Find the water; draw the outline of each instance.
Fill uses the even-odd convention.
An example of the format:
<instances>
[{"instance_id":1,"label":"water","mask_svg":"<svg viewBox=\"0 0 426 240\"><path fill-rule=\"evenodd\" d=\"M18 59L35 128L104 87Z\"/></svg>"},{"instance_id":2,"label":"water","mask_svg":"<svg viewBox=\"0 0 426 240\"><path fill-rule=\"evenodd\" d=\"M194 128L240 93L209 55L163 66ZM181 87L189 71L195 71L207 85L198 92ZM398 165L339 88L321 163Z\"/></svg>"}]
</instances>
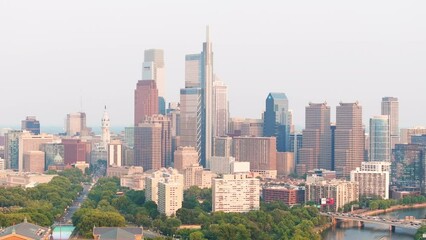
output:
<instances>
[{"instance_id":1,"label":"water","mask_svg":"<svg viewBox=\"0 0 426 240\"><path fill-rule=\"evenodd\" d=\"M370 240L368 239L377 240L412 240L416 231L416 230L405 229L401 228L396 228L396 231L392 233L389 229L389 226L377 224L367 224L366 222L364 228L358 228L357 222L344 222L341 226L325 231L322 235L324 240ZM410 209L400 210L384 214L383 216L402 219L406 216L413 216L417 219L425 218L426 212L426 208L422 208L418 209Z\"/></svg>"},{"instance_id":2,"label":"water","mask_svg":"<svg viewBox=\"0 0 426 240\"><path fill-rule=\"evenodd\" d=\"M70 237L75 228L74 226L56 226L53 231L52 237L53 235L53 240L68 240Z\"/></svg>"}]
</instances>

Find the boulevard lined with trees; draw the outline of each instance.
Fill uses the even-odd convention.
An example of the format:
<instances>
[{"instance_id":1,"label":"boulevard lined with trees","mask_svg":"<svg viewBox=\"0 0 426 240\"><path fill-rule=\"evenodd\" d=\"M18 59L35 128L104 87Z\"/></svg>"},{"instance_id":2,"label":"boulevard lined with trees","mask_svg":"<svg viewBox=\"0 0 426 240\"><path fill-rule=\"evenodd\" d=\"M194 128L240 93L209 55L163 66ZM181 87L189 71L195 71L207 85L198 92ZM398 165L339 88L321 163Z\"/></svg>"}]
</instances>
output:
<instances>
[{"instance_id":1,"label":"boulevard lined with trees","mask_svg":"<svg viewBox=\"0 0 426 240\"><path fill-rule=\"evenodd\" d=\"M28 222L47 227L52 225L56 219L60 218L64 211L73 201L83 189L80 183L88 180L79 169L69 169L57 174L60 175L55 177L48 183L44 184L40 184L33 188L24 189L20 187L14 187L0 188L0 226L5 227L22 222L26 218Z\"/></svg>"}]
</instances>

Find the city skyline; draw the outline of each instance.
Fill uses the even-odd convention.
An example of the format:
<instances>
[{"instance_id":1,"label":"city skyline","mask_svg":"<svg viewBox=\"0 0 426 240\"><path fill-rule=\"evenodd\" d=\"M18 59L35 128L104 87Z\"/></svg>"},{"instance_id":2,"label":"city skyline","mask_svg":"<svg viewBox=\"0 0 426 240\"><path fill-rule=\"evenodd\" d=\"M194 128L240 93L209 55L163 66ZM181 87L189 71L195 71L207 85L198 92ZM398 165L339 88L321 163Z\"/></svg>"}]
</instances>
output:
<instances>
[{"instance_id":1,"label":"city skyline","mask_svg":"<svg viewBox=\"0 0 426 240\"><path fill-rule=\"evenodd\" d=\"M228 86L231 117L260 118L264 108L264 99L269 92L284 92L288 96L290 108L294 111L294 123L301 129L305 120L304 109L310 102L327 102L331 109L332 122L335 115L334 107L340 102L353 102L358 100L363 107L363 123L367 126L369 117L380 114L381 98L387 96L398 97L400 102L400 128L425 125L426 113L411 111L410 106L423 99L421 88L416 87L425 76L423 54L425 50L424 33L416 30L424 28L425 22L420 10L425 3L413 1L414 7L402 3L372 4L369 9L363 9L363 3L344 8L341 4L313 3L307 6L297 3L285 3L287 8L264 6L255 6L261 10L255 10L249 2L246 11L239 12L240 20L228 21L240 5L231 2L225 10L214 4L203 16L178 6L174 11L167 10L159 11L161 6L151 2L147 6L161 16L171 14L177 18L175 23L158 22L149 27L131 24L153 16L148 14L144 17L137 15L142 6L105 2L101 5L89 3L87 10L78 8L79 4L65 5L47 1L57 7L58 12L43 12L42 5L30 3L22 5L11 2L0 2L0 20L11 24L0 26L5 37L0 40L0 64L5 67L0 72L3 99L15 99L0 105L0 127L17 127L26 116L36 116L42 127L53 126L62 127L66 114L83 110L87 115L87 125L96 128L102 115L104 105L108 106L112 128L131 126L133 117L132 94L135 82L142 79L142 66L145 50L155 48L164 49L166 97L166 102L179 101L179 89L184 87L185 55L199 51L199 43L203 41L205 25L210 24L215 56L215 72ZM312 22L304 19L307 13L318 17L322 21ZM23 14L29 15L25 19L37 19L32 22L18 19ZM68 23L75 15L81 17L80 21ZM202 3L194 2L194 9L203 7ZM251 19L257 16L264 20L257 22ZM190 16L197 17L198 22L191 21ZM342 19L341 24L335 21L336 16ZM22 28L23 35L13 30ZM24 98L16 98L18 91ZM27 90L21 86L32 86ZM406 87L401 88L400 83L404 83ZM188 13L186 18L178 19ZM98 7L100 11L91 11Z\"/></svg>"}]
</instances>

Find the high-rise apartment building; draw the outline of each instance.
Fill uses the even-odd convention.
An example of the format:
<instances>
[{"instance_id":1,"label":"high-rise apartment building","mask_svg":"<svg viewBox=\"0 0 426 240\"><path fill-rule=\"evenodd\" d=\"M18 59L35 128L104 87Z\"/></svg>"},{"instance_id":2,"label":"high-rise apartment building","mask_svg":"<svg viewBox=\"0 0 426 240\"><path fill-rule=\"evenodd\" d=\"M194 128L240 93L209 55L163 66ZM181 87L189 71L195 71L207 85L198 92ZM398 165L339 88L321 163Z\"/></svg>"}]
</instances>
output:
<instances>
[{"instance_id":1,"label":"high-rise apartment building","mask_svg":"<svg viewBox=\"0 0 426 240\"><path fill-rule=\"evenodd\" d=\"M277 168L276 166L278 176L287 176L291 174L295 173L295 168L296 166L294 158L294 153L290 152L277 152L276 163L277 161Z\"/></svg>"},{"instance_id":2,"label":"high-rise apartment building","mask_svg":"<svg viewBox=\"0 0 426 240\"><path fill-rule=\"evenodd\" d=\"M162 125L159 123L141 123L135 128L134 137L135 135L134 146L134 161L136 166L142 166L145 171L153 169L154 170L159 170L162 166L161 141L161 137Z\"/></svg>"},{"instance_id":3,"label":"high-rise apartment building","mask_svg":"<svg viewBox=\"0 0 426 240\"><path fill-rule=\"evenodd\" d=\"M336 119L335 142L335 169L338 177L349 177L351 171L360 166L364 158L364 134L362 122L362 106L357 102L353 103L341 103L336 109Z\"/></svg>"},{"instance_id":4,"label":"high-rise apartment building","mask_svg":"<svg viewBox=\"0 0 426 240\"><path fill-rule=\"evenodd\" d=\"M242 136L259 137L263 137L263 131L264 121L261 119L239 118L231 118L229 122L229 127L228 131L229 135L234 136Z\"/></svg>"},{"instance_id":5,"label":"high-rise apartment building","mask_svg":"<svg viewBox=\"0 0 426 240\"><path fill-rule=\"evenodd\" d=\"M389 124L389 119L387 115L382 115L380 116L376 116L370 119L370 129L369 140L370 146L369 151L370 161L380 161L391 162L391 138Z\"/></svg>"},{"instance_id":6,"label":"high-rise apartment building","mask_svg":"<svg viewBox=\"0 0 426 240\"><path fill-rule=\"evenodd\" d=\"M146 117L158 114L159 107L158 106L158 91L155 80L140 80L137 84L135 91L135 98L134 125L136 126L144 121Z\"/></svg>"},{"instance_id":7,"label":"high-rise apartment building","mask_svg":"<svg viewBox=\"0 0 426 240\"><path fill-rule=\"evenodd\" d=\"M76 112L78 113L73 113L67 114L66 123L66 128L67 136L74 136L78 135L80 136L84 136L89 134L90 129L87 128L86 123L86 114L83 112Z\"/></svg>"},{"instance_id":8,"label":"high-rise apartment building","mask_svg":"<svg viewBox=\"0 0 426 240\"><path fill-rule=\"evenodd\" d=\"M260 206L260 179L250 177L247 173L239 173L237 174L225 174L220 177L214 178L212 185L212 204L213 202L212 211L215 212L221 211L226 212L248 212L254 210L258 210Z\"/></svg>"},{"instance_id":9,"label":"high-rise apartment building","mask_svg":"<svg viewBox=\"0 0 426 240\"><path fill-rule=\"evenodd\" d=\"M40 133L40 123L36 118L35 116L27 116L26 119L21 122L21 130L24 131L28 131L35 135L41 134Z\"/></svg>"},{"instance_id":10,"label":"high-rise apartment building","mask_svg":"<svg viewBox=\"0 0 426 240\"><path fill-rule=\"evenodd\" d=\"M250 162L250 167L252 171L268 171L275 172L276 176L276 137L235 137L233 140L233 151L236 161L246 162Z\"/></svg>"},{"instance_id":11,"label":"high-rise apartment building","mask_svg":"<svg viewBox=\"0 0 426 240\"><path fill-rule=\"evenodd\" d=\"M186 167L183 171L184 181L184 189L188 189L193 186L196 186L202 189L205 188L211 188L212 180L212 178L216 176L215 174L210 171L206 170L204 170L202 166L201 166L197 163L191 165Z\"/></svg>"},{"instance_id":12,"label":"high-rise apartment building","mask_svg":"<svg viewBox=\"0 0 426 240\"><path fill-rule=\"evenodd\" d=\"M311 103L306 108L306 119L305 128L303 131L303 145L299 152L300 156L299 159L300 163L305 165L307 171L318 168L331 169L331 142L330 119L330 107L325 103Z\"/></svg>"},{"instance_id":13,"label":"high-rise apartment building","mask_svg":"<svg viewBox=\"0 0 426 240\"><path fill-rule=\"evenodd\" d=\"M322 205L321 207L322 211L336 212L342 207L346 204L354 201L358 201L359 197L359 186L357 182L354 182L334 179L329 181L323 180L307 182L305 186L305 201L307 202L311 201Z\"/></svg>"},{"instance_id":14,"label":"high-rise apartment building","mask_svg":"<svg viewBox=\"0 0 426 240\"><path fill-rule=\"evenodd\" d=\"M372 162L362 162L361 168L357 168L351 172L351 181L359 183L359 191L360 197L379 197L383 199L389 199L390 172L391 166L391 162L383 162L376 161Z\"/></svg>"},{"instance_id":15,"label":"high-rise apartment building","mask_svg":"<svg viewBox=\"0 0 426 240\"><path fill-rule=\"evenodd\" d=\"M219 136L226 136L228 132L229 109L228 96L228 91L227 87L223 82L218 80L215 75L215 80L213 83L213 91L214 117L213 123L214 131L214 137Z\"/></svg>"},{"instance_id":16,"label":"high-rise apartment building","mask_svg":"<svg viewBox=\"0 0 426 240\"><path fill-rule=\"evenodd\" d=\"M145 183L146 201L153 201L157 203L159 212L169 216L176 214L176 211L182 207L183 197L183 192L184 182L183 175L178 173L177 169L167 169L163 168L159 170L152 173L151 176L146 176Z\"/></svg>"},{"instance_id":17,"label":"high-rise apartment building","mask_svg":"<svg viewBox=\"0 0 426 240\"><path fill-rule=\"evenodd\" d=\"M290 133L289 114L288 99L285 93L269 93L266 100L266 110L263 115L264 119L263 132L264 137L276 137L276 150L279 152L284 152L289 151L290 147Z\"/></svg>"},{"instance_id":18,"label":"high-rise apartment building","mask_svg":"<svg viewBox=\"0 0 426 240\"><path fill-rule=\"evenodd\" d=\"M395 144L399 143L399 103L398 98L394 97L384 97L382 98L381 107L381 115L385 115L388 116L389 120L389 127L391 142L391 148L393 149L395 145Z\"/></svg>"}]
</instances>

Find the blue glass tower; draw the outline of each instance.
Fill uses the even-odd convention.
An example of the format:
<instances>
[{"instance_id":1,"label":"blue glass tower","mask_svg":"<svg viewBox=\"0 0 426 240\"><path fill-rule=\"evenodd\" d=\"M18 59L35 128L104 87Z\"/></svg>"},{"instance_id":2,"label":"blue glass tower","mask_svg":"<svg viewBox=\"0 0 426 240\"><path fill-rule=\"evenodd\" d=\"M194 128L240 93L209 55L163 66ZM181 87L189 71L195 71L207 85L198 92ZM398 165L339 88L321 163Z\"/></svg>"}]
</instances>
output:
<instances>
[{"instance_id":1,"label":"blue glass tower","mask_svg":"<svg viewBox=\"0 0 426 240\"><path fill-rule=\"evenodd\" d=\"M289 118L288 99L285 93L269 93L266 100L266 110L264 113L264 120L263 135L266 137L273 137L273 136L277 138L277 152L286 152L290 150L290 129Z\"/></svg>"}]
</instances>

